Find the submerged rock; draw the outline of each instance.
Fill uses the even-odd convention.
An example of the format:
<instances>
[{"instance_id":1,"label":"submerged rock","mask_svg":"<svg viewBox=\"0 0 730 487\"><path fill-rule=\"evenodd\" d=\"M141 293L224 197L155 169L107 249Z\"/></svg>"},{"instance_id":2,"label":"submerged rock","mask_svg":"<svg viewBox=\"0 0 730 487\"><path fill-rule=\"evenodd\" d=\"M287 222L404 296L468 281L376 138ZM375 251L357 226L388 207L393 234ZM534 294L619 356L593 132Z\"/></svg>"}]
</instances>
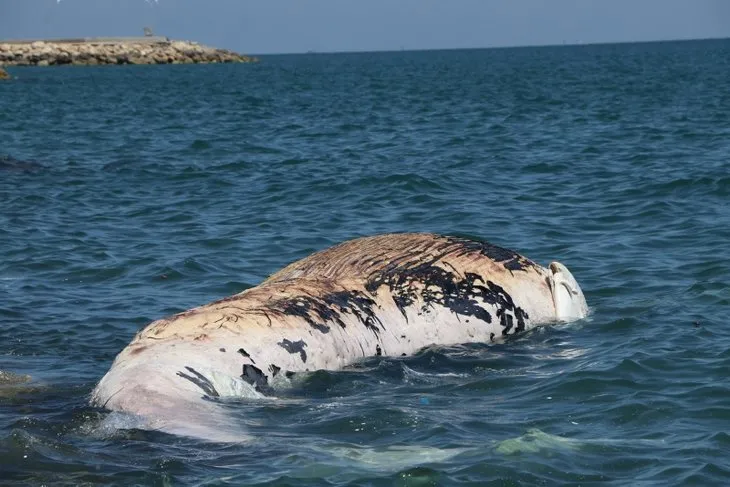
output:
<instances>
[{"instance_id":1,"label":"submerged rock","mask_svg":"<svg viewBox=\"0 0 730 487\"><path fill-rule=\"evenodd\" d=\"M0 404L11 404L16 403L20 404L27 403L29 395L39 392L45 387L33 382L33 378L29 375L23 374L18 374L11 372L0 370Z\"/></svg>"},{"instance_id":2,"label":"submerged rock","mask_svg":"<svg viewBox=\"0 0 730 487\"><path fill-rule=\"evenodd\" d=\"M42 165L36 162L19 160L7 155L0 155L0 171L9 171L34 172L43 169Z\"/></svg>"},{"instance_id":3,"label":"submerged rock","mask_svg":"<svg viewBox=\"0 0 730 487\"><path fill-rule=\"evenodd\" d=\"M4 69L0 68L0 80L4 80L11 79L11 77Z\"/></svg>"},{"instance_id":4,"label":"submerged rock","mask_svg":"<svg viewBox=\"0 0 730 487\"><path fill-rule=\"evenodd\" d=\"M4 386L15 385L26 383L30 381L31 377L27 375L20 375L5 371L0 370L0 386Z\"/></svg>"}]
</instances>

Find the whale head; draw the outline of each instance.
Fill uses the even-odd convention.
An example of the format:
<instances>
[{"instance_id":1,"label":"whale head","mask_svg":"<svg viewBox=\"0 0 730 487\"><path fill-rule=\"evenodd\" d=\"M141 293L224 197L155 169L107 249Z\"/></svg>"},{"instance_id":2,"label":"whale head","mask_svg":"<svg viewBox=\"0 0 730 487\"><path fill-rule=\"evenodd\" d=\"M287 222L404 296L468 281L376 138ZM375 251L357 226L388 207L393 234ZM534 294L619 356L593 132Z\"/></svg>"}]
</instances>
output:
<instances>
[{"instance_id":1,"label":"whale head","mask_svg":"<svg viewBox=\"0 0 730 487\"><path fill-rule=\"evenodd\" d=\"M583 292L575 279L569 270L562 264L558 262L552 262L549 266L550 275L549 278L556 315L557 321L569 321L584 318L588 313L588 307Z\"/></svg>"}]
</instances>

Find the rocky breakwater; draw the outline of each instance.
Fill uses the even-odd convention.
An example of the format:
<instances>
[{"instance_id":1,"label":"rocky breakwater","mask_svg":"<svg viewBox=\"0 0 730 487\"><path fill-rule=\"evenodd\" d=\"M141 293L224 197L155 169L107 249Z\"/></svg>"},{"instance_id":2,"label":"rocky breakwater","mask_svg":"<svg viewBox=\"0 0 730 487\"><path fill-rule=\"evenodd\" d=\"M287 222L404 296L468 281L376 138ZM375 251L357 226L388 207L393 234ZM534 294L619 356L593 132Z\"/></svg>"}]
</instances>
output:
<instances>
[{"instance_id":1,"label":"rocky breakwater","mask_svg":"<svg viewBox=\"0 0 730 487\"><path fill-rule=\"evenodd\" d=\"M73 41L0 42L0 65L11 66L87 65L152 64L236 63L245 62L257 62L256 58L246 56L227 50L214 48L187 41L146 41L143 37L130 40L97 40L89 39Z\"/></svg>"}]
</instances>

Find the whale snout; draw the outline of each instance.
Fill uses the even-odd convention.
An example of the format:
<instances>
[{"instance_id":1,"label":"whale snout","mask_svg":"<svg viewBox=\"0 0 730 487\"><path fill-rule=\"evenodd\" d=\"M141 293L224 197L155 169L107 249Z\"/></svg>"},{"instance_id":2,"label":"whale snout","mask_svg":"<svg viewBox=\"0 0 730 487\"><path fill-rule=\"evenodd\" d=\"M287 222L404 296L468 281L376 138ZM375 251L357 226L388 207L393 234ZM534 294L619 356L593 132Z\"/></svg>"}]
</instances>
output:
<instances>
[{"instance_id":1,"label":"whale snout","mask_svg":"<svg viewBox=\"0 0 730 487\"><path fill-rule=\"evenodd\" d=\"M584 295L579 285L573 275L564 265L559 262L552 262L549 266L551 288L557 321L567 321L584 318L588 313L588 306Z\"/></svg>"}]
</instances>

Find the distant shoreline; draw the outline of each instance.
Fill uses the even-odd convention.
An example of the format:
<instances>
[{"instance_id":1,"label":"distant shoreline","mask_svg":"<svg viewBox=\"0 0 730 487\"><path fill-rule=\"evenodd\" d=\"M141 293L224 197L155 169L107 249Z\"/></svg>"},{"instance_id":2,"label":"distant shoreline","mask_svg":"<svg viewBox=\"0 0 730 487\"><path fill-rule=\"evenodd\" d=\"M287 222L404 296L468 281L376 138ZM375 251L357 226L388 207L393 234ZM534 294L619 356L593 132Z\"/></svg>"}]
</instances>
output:
<instances>
[{"instance_id":1,"label":"distant shoreline","mask_svg":"<svg viewBox=\"0 0 730 487\"><path fill-rule=\"evenodd\" d=\"M239 63L258 62L257 58L244 55L228 50L204 46L196 42L171 40L166 37L150 36L148 37L118 37L88 38L12 40L0 41L0 66L42 66L65 65L182 64L216 63Z\"/></svg>"}]
</instances>

